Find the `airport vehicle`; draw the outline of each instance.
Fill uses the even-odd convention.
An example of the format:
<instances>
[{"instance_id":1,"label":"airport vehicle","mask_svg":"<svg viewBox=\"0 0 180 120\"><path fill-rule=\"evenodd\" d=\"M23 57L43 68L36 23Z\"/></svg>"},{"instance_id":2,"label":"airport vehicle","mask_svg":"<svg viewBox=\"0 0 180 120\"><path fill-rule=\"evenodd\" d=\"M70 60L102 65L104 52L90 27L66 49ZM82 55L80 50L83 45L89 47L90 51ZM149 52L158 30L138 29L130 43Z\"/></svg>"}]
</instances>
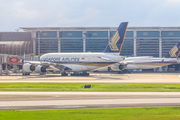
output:
<instances>
[{"instance_id":1,"label":"airport vehicle","mask_svg":"<svg viewBox=\"0 0 180 120\"><path fill-rule=\"evenodd\" d=\"M117 63L125 59L124 58L123 56L119 56L120 51L121 51L124 40L125 37L128 24L128 22L124 22L120 24L115 34L112 39L108 44L103 53L89 53L91 52L85 53L49 53L45 54L40 57L40 61L25 61L25 63L23 66L23 70L29 74L29 73L33 71L41 73L47 72L45 71L49 69L60 70L62 74L62 76L67 76L69 71L74 73L71 73L71 76L78 76L80 75L85 76L89 76L89 73L86 72L89 71L102 67L104 67Z\"/></svg>"},{"instance_id":2,"label":"airport vehicle","mask_svg":"<svg viewBox=\"0 0 180 120\"><path fill-rule=\"evenodd\" d=\"M179 62L179 60L177 59L180 53L180 42L178 42L169 52L165 57L166 58L158 58L149 56L139 57L130 57L124 58L126 59L122 61L113 65L108 68L106 68L106 70L108 69L110 72L110 70L117 71L127 70L134 69L149 69L156 68L169 65L174 64ZM102 71L101 69L100 71Z\"/></svg>"}]
</instances>

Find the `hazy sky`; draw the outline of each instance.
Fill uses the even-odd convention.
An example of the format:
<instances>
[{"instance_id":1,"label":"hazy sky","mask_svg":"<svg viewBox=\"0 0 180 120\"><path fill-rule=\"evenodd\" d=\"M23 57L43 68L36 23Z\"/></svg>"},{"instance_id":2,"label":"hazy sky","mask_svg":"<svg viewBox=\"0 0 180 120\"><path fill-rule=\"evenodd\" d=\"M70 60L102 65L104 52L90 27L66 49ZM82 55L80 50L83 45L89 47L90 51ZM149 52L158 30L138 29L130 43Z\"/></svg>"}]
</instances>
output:
<instances>
[{"instance_id":1,"label":"hazy sky","mask_svg":"<svg viewBox=\"0 0 180 120\"><path fill-rule=\"evenodd\" d=\"M129 26L133 27L144 26L159 26L163 27L170 26L180 26L180 0L0 0L0 31L13 31L20 27L108 27L114 27L119 26L120 22L129 21Z\"/></svg>"}]
</instances>

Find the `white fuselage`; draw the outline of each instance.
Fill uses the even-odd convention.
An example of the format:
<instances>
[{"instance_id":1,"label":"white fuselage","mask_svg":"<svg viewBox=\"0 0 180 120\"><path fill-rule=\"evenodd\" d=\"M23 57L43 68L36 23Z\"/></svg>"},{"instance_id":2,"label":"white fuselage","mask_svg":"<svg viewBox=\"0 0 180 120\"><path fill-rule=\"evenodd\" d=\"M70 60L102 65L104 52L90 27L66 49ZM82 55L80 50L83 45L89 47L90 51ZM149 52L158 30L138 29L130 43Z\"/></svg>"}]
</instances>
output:
<instances>
[{"instance_id":1,"label":"white fuselage","mask_svg":"<svg viewBox=\"0 0 180 120\"><path fill-rule=\"evenodd\" d=\"M132 64L131 63L124 67L126 68L123 69L149 69L156 68L169 65L172 64L173 64L177 63L177 59L175 58L148 58L144 59L134 60Z\"/></svg>"},{"instance_id":2,"label":"white fuselage","mask_svg":"<svg viewBox=\"0 0 180 120\"><path fill-rule=\"evenodd\" d=\"M96 69L102 67L108 66L114 64L123 60L124 60L124 57L120 56L116 54L108 53L47 53L49 54L45 54L40 57L40 61L45 62L49 62L61 65L62 66L66 66L64 67L71 68L67 71L88 71Z\"/></svg>"},{"instance_id":3,"label":"white fuselage","mask_svg":"<svg viewBox=\"0 0 180 120\"><path fill-rule=\"evenodd\" d=\"M146 57L132 57L124 58L126 59L120 62L110 66L112 70L116 71L120 71L119 67L120 63L122 65L124 65L124 69L128 70L133 69L151 69L160 67L169 65L177 63L179 61L175 58L157 58L146 56L148 57L144 56ZM103 70L107 71L108 69L109 68L105 68L103 69L99 69L99 71L105 71Z\"/></svg>"}]
</instances>

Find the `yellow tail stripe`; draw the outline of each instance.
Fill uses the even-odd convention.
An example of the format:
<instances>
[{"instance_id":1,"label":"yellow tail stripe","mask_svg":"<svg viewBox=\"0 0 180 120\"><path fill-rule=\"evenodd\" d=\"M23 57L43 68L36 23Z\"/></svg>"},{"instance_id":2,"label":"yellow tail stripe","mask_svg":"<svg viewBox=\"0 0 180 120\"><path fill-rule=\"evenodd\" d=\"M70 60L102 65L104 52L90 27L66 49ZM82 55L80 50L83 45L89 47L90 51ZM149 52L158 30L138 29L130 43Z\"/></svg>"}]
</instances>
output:
<instances>
[{"instance_id":1,"label":"yellow tail stripe","mask_svg":"<svg viewBox=\"0 0 180 120\"><path fill-rule=\"evenodd\" d=\"M126 28L123 40L120 48L119 53L121 52L122 46L124 42L125 36L126 36L127 28L129 23L128 21Z\"/></svg>"}]
</instances>

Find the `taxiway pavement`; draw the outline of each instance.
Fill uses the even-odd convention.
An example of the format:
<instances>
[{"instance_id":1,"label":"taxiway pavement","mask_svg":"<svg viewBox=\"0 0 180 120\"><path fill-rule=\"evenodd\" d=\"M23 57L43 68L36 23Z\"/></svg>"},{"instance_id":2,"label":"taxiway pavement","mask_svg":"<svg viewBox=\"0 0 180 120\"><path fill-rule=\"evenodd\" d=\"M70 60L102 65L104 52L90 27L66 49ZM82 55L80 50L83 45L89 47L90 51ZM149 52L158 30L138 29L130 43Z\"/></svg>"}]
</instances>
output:
<instances>
[{"instance_id":1,"label":"taxiway pavement","mask_svg":"<svg viewBox=\"0 0 180 120\"><path fill-rule=\"evenodd\" d=\"M139 107L162 106L180 106L180 92L0 92L0 110L15 109L61 109L84 108L104 108L125 107ZM74 77L70 76L64 77L55 74L39 76L40 75L22 76L0 76L0 83L15 83L19 82L26 83L24 82L38 83L42 82L47 83L180 83L180 74L176 73L168 73L146 74L92 74L88 77Z\"/></svg>"},{"instance_id":2,"label":"taxiway pavement","mask_svg":"<svg viewBox=\"0 0 180 120\"><path fill-rule=\"evenodd\" d=\"M87 77L67 76L66 77L59 75L55 74L41 75L21 76L0 76L0 83L15 83L22 82L37 83L41 82L48 83L180 83L180 74L178 73L145 73L141 74L91 74L91 75Z\"/></svg>"},{"instance_id":3,"label":"taxiway pavement","mask_svg":"<svg viewBox=\"0 0 180 120\"><path fill-rule=\"evenodd\" d=\"M164 106L180 106L180 92L0 92L0 110L13 109L62 109L83 108L107 108L126 107L137 107Z\"/></svg>"}]
</instances>

